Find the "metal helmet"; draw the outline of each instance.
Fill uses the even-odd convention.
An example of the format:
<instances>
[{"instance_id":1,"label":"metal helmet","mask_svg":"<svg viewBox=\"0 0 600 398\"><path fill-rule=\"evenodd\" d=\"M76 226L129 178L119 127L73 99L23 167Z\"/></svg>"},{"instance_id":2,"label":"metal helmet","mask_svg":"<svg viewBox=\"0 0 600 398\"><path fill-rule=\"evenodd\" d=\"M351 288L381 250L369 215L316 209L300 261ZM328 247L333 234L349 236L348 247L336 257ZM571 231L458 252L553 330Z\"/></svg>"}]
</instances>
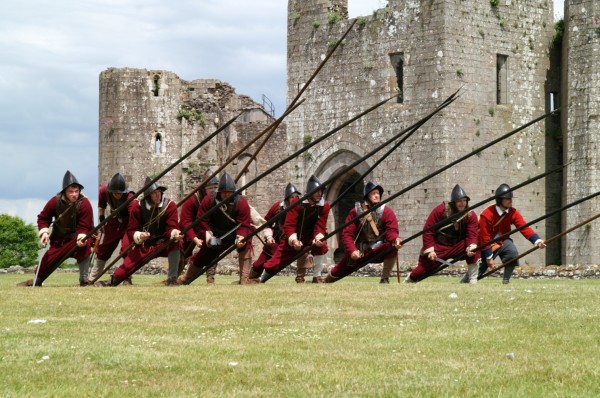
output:
<instances>
[{"instance_id":1,"label":"metal helmet","mask_svg":"<svg viewBox=\"0 0 600 398\"><path fill-rule=\"evenodd\" d=\"M511 190L509 193L510 187L507 183L501 183L495 192L496 199L496 203L499 207L501 205L502 199L513 199L513 194Z\"/></svg>"},{"instance_id":2,"label":"metal helmet","mask_svg":"<svg viewBox=\"0 0 600 398\"><path fill-rule=\"evenodd\" d=\"M470 202L470 198L461 186L457 184L453 189L452 189L450 202L455 202L460 199L465 199Z\"/></svg>"},{"instance_id":3,"label":"metal helmet","mask_svg":"<svg viewBox=\"0 0 600 398\"><path fill-rule=\"evenodd\" d=\"M156 190L161 190L161 192L163 192L167 190L167 188L163 186L159 186L155 180L153 183L153 179L147 176L144 185L145 186L149 184L151 184L144 192L144 197L145 199L149 199L151 194Z\"/></svg>"},{"instance_id":4,"label":"metal helmet","mask_svg":"<svg viewBox=\"0 0 600 398\"><path fill-rule=\"evenodd\" d=\"M316 189L320 187L323 192L324 188L321 184L320 180L315 176L311 175L306 186L306 191L307 193L311 192Z\"/></svg>"},{"instance_id":5,"label":"metal helmet","mask_svg":"<svg viewBox=\"0 0 600 398\"><path fill-rule=\"evenodd\" d=\"M363 199L366 201L370 192L376 189L379 191L380 197L383 195L384 189L380 185L376 184L371 181L368 181L366 185L364 186L363 191Z\"/></svg>"},{"instance_id":6,"label":"metal helmet","mask_svg":"<svg viewBox=\"0 0 600 398\"><path fill-rule=\"evenodd\" d=\"M212 168L210 168L204 173L202 181L206 182L204 186L218 185L219 183L219 179L217 175L211 176L215 173L214 172ZM208 178L212 176L212 178Z\"/></svg>"},{"instance_id":7,"label":"metal helmet","mask_svg":"<svg viewBox=\"0 0 600 398\"><path fill-rule=\"evenodd\" d=\"M71 185L77 185L81 191L85 188L80 184L76 178L71 172L67 170L63 178L62 188L62 192L63 191L68 187Z\"/></svg>"},{"instance_id":8,"label":"metal helmet","mask_svg":"<svg viewBox=\"0 0 600 398\"><path fill-rule=\"evenodd\" d=\"M124 176L120 173L116 173L111 179L108 184L107 187L108 192L115 193L121 193L123 194L128 192L128 190L126 182Z\"/></svg>"},{"instance_id":9,"label":"metal helmet","mask_svg":"<svg viewBox=\"0 0 600 398\"><path fill-rule=\"evenodd\" d=\"M221 177L218 184L217 191L218 192L228 191L232 192L236 191L236 186L234 181L231 176L227 173L224 173Z\"/></svg>"},{"instance_id":10,"label":"metal helmet","mask_svg":"<svg viewBox=\"0 0 600 398\"><path fill-rule=\"evenodd\" d=\"M288 183L284 191L284 199L287 200L288 200L291 195L295 193L296 193L301 196L302 195L301 193L294 184L290 183Z\"/></svg>"}]
</instances>

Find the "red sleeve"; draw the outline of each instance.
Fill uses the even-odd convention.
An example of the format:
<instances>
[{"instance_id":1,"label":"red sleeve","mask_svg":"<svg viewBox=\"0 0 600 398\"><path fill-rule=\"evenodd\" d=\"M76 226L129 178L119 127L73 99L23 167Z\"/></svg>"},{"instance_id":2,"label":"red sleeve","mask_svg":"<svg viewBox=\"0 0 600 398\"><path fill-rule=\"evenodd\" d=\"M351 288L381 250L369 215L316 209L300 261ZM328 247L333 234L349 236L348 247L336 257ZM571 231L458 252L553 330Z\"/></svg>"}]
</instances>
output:
<instances>
[{"instance_id":1,"label":"red sleeve","mask_svg":"<svg viewBox=\"0 0 600 398\"><path fill-rule=\"evenodd\" d=\"M54 216L56 212L57 200L55 196L49 200L44 207L40 213L38 214L37 219L38 230L45 228L49 228L52 222Z\"/></svg>"},{"instance_id":2,"label":"red sleeve","mask_svg":"<svg viewBox=\"0 0 600 398\"><path fill-rule=\"evenodd\" d=\"M509 214L512 216L511 219L512 224L516 227L519 228L526 224L526 222L522 216L516 209L512 208ZM535 232L531 227L527 227L523 229L520 232L525 238L529 240L535 233Z\"/></svg>"},{"instance_id":3,"label":"red sleeve","mask_svg":"<svg viewBox=\"0 0 600 398\"><path fill-rule=\"evenodd\" d=\"M330 205L327 201L321 208L319 214L319 216L314 228L313 237L314 238L319 234L326 235L327 231L327 220L330 210Z\"/></svg>"},{"instance_id":4,"label":"red sleeve","mask_svg":"<svg viewBox=\"0 0 600 398\"><path fill-rule=\"evenodd\" d=\"M387 206L385 206L382 216L382 224L384 229L385 237L385 241L392 243L399 235L399 230L398 223L397 219L393 210Z\"/></svg>"},{"instance_id":5,"label":"red sleeve","mask_svg":"<svg viewBox=\"0 0 600 398\"><path fill-rule=\"evenodd\" d=\"M236 222L241 226L237 229L236 234L244 237L248 236L253 230L251 217L250 212L250 207L245 197L241 196L237 204L236 215Z\"/></svg>"},{"instance_id":6,"label":"red sleeve","mask_svg":"<svg viewBox=\"0 0 600 398\"><path fill-rule=\"evenodd\" d=\"M76 234L83 234L87 235L89 231L94 228L93 217L93 212L91 204L88 198L84 197L81 202L77 214L77 219Z\"/></svg>"},{"instance_id":7,"label":"red sleeve","mask_svg":"<svg viewBox=\"0 0 600 398\"><path fill-rule=\"evenodd\" d=\"M491 235L492 225L492 212L488 206L480 215L479 220L479 246L488 242L492 239ZM481 249L486 249L490 247L490 245L484 247ZM496 210L492 207L493 211Z\"/></svg>"},{"instance_id":8,"label":"red sleeve","mask_svg":"<svg viewBox=\"0 0 600 398\"><path fill-rule=\"evenodd\" d=\"M472 244L477 245L479 236L479 230L478 217L474 211L469 211L466 222L467 224L466 245L468 246Z\"/></svg>"},{"instance_id":9,"label":"red sleeve","mask_svg":"<svg viewBox=\"0 0 600 398\"><path fill-rule=\"evenodd\" d=\"M104 183L100 186L99 190L98 199L98 208L105 209L107 208L108 204L106 199L107 195L107 185L108 184Z\"/></svg>"},{"instance_id":10,"label":"red sleeve","mask_svg":"<svg viewBox=\"0 0 600 398\"><path fill-rule=\"evenodd\" d=\"M299 204L287 212L284 223L283 230L286 240L289 240L290 236L296 233L296 229L299 215L302 208L304 204Z\"/></svg>"},{"instance_id":11,"label":"red sleeve","mask_svg":"<svg viewBox=\"0 0 600 398\"><path fill-rule=\"evenodd\" d=\"M446 204L443 202L435 207L431 212L427 219L423 228L425 230L436 224L445 218L446 218L445 212L446 208ZM435 239L434 239L436 231L434 229L426 232L422 235L423 247L424 250L434 247Z\"/></svg>"},{"instance_id":12,"label":"red sleeve","mask_svg":"<svg viewBox=\"0 0 600 398\"><path fill-rule=\"evenodd\" d=\"M167 207L165 211L166 222L166 226L164 234L165 238L170 239L171 237L171 233L174 229L176 230L180 230L180 226L178 217L177 206L174 201L169 199L168 202Z\"/></svg>"},{"instance_id":13,"label":"red sleeve","mask_svg":"<svg viewBox=\"0 0 600 398\"><path fill-rule=\"evenodd\" d=\"M358 221L355 221L343 228L342 233L342 240L345 250L348 255L357 250L358 250L354 242L358 231L358 226L357 228ZM355 218L357 214L355 208L352 208L348 214L346 218L345 223L347 223L351 220Z\"/></svg>"},{"instance_id":14,"label":"red sleeve","mask_svg":"<svg viewBox=\"0 0 600 398\"><path fill-rule=\"evenodd\" d=\"M279 212L281 202L278 201L278 202L273 203L272 205L264 217L267 221L276 216Z\"/></svg>"},{"instance_id":15,"label":"red sleeve","mask_svg":"<svg viewBox=\"0 0 600 398\"><path fill-rule=\"evenodd\" d=\"M206 231L212 231L209 223L210 217L207 217L197 223L195 228L197 232L199 237L204 240L206 236ZM212 208L212 200L210 195L206 195L203 199L199 207L196 216L196 220L203 216L206 212Z\"/></svg>"},{"instance_id":16,"label":"red sleeve","mask_svg":"<svg viewBox=\"0 0 600 398\"><path fill-rule=\"evenodd\" d=\"M182 230L186 230L185 236L188 241L192 241L197 235L196 231L198 226L195 228L190 228L194 220L194 217L197 213L199 207L195 195L191 195L183 204L181 208L180 218L180 222Z\"/></svg>"},{"instance_id":17,"label":"red sleeve","mask_svg":"<svg viewBox=\"0 0 600 398\"><path fill-rule=\"evenodd\" d=\"M134 242L133 238L134 232L142 230L141 215L141 211L140 206L144 204L142 200L142 204L137 200L133 200L129 206L129 219L127 229L127 233L129 237L131 242Z\"/></svg>"}]
</instances>

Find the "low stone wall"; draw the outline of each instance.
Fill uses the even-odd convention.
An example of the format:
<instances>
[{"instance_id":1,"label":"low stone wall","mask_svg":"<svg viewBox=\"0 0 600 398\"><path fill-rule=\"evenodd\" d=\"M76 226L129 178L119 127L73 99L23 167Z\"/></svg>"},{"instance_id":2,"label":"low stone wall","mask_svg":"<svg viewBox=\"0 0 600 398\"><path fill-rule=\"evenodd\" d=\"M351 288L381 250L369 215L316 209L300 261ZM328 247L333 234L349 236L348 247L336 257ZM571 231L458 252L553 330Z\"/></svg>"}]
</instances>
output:
<instances>
[{"instance_id":1,"label":"low stone wall","mask_svg":"<svg viewBox=\"0 0 600 398\"><path fill-rule=\"evenodd\" d=\"M571 264L563 266L541 266L537 267L533 266L521 266L516 268L513 277L519 278L552 279L569 279L600 278L600 265L589 265ZM152 264L142 268L136 273L147 275L167 275L167 268L166 264ZM381 274L381 264L369 264L354 274L355 276L372 277L379 277ZM238 267L232 260L219 264L217 271L218 275L238 275ZM462 276L466 271L466 265L460 264L456 266L448 268L439 273L440 276L457 277ZM16 265L5 269L0 269L0 274L33 274L33 267L27 268ZM415 266L406 262L399 262L400 275L403 277ZM282 271L279 275L291 276L296 274L296 266L294 264ZM62 269L58 268L57 272L78 272L78 269ZM502 270L499 270L490 277L502 277ZM396 268L392 273L392 277L396 277ZM308 276L312 275L310 268L307 273ZM328 265L325 270L332 266Z\"/></svg>"}]
</instances>

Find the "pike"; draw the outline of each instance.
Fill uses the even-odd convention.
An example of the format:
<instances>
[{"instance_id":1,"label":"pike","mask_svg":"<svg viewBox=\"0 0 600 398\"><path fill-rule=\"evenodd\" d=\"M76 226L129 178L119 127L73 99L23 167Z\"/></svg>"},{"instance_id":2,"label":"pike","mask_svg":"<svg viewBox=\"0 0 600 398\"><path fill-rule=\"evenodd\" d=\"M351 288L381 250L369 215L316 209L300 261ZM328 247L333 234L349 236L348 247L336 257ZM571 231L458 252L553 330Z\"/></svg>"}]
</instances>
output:
<instances>
[{"instance_id":1,"label":"pike","mask_svg":"<svg viewBox=\"0 0 600 398\"><path fill-rule=\"evenodd\" d=\"M396 139L405 136L395 147L396 147L412 134L427 121L458 98L458 90L451 95L435 109L427 115L380 145L364 156L355 161L351 164L342 168L313 191L307 193L278 214L273 217L264 224L253 231L247 238L257 234L269 225L281 218L297 205L301 204L303 200L309 197L317 191L334 181L342 175L379 151ZM200 275L213 264L217 262L234 249L230 247L201 271ZM297 258L297 257L284 266L284 268ZM309 146L317 143L314 140ZM322 136L319 140L323 138Z\"/></svg>"},{"instance_id":2,"label":"pike","mask_svg":"<svg viewBox=\"0 0 600 398\"><path fill-rule=\"evenodd\" d=\"M552 115L558 114L559 108L539 117L515 129L469 153L415 182L414 183L381 201L369 210L373 211L403 194L411 190L415 187L457 164L475 155L501 141L506 139L520 131ZM344 223L333 231L325 235L321 240L323 241L336 234L342 230L347 226L353 223L363 217L366 217L369 213L365 212ZM312 249L314 244L302 250L286 263L282 269L286 267L294 261Z\"/></svg>"},{"instance_id":3,"label":"pike","mask_svg":"<svg viewBox=\"0 0 600 398\"><path fill-rule=\"evenodd\" d=\"M304 92L309 86L336 50L341 44L352 29L358 19L354 19L346 31L328 52L325 58L324 58L308 80L290 103L287 109L289 109L294 106ZM273 126L270 132L245 165L235 179L236 183L247 170L249 166L256 158L259 153L275 131L280 123Z\"/></svg>"},{"instance_id":4,"label":"pike","mask_svg":"<svg viewBox=\"0 0 600 398\"><path fill-rule=\"evenodd\" d=\"M214 177L237 157L241 154L250 146L271 129L276 124L280 123L283 119L304 102L304 99L293 106L289 107L284 113L283 115L270 125L265 128L260 134L249 142L249 143L239 150L228 160L221 166L214 171L211 175L206 178L195 188L177 203L178 208L197 192L201 189ZM110 269L119 259L123 257L132 249L136 242L131 242L129 246L123 251L109 264L105 266L104 270L101 271L91 283L94 283ZM141 191L142 194L148 186L146 186ZM135 199L139 194L134 195Z\"/></svg>"},{"instance_id":5,"label":"pike","mask_svg":"<svg viewBox=\"0 0 600 398\"><path fill-rule=\"evenodd\" d=\"M542 173L514 186L505 192L497 195L494 195L470 206L464 210L456 213L439 222L408 237L402 240L403 245L413 240L427 232L433 230L440 228L453 222L454 220L459 218L470 211L488 202L495 200L496 198L509 192L513 192L521 188L547 176L554 173L561 171L573 162L572 161L564 165L555 168L549 171ZM390 249L381 252L381 258L383 258L394 249ZM356 266L352 272L354 272L361 267ZM338 280L348 275L344 275L338 278Z\"/></svg>"},{"instance_id":6,"label":"pike","mask_svg":"<svg viewBox=\"0 0 600 398\"><path fill-rule=\"evenodd\" d=\"M539 249L539 247L535 246L530 249L516 257L511 259L505 263L498 266L488 271L482 275L478 276L478 280L482 279L488 276L510 264L534 251ZM600 217L600 212L594 216L586 220L581 222L570 228L544 241L547 244L581 227L586 225L591 222Z\"/></svg>"},{"instance_id":7,"label":"pike","mask_svg":"<svg viewBox=\"0 0 600 398\"><path fill-rule=\"evenodd\" d=\"M128 206L131 202L161 178L191 155L195 151L207 143L219 133L233 123L244 112L243 110L203 140L193 148L177 160L158 175L137 192L124 202L101 222L86 234L86 236L82 238L82 242L88 239L99 230L113 217ZM51 272L51 273L55 271L59 265L68 259L78 247L76 244L62 259L55 264Z\"/></svg>"},{"instance_id":8,"label":"pike","mask_svg":"<svg viewBox=\"0 0 600 398\"><path fill-rule=\"evenodd\" d=\"M592 194L561 207L550 212L506 233L496 237L493 239L478 246L471 251L475 252L480 250L487 246L497 242L536 223L570 208L600 195L600 191ZM448 267L446 266L441 266L430 272L415 282L421 281ZM466 253L460 255L455 259L454 263L463 259L466 255Z\"/></svg>"},{"instance_id":9,"label":"pike","mask_svg":"<svg viewBox=\"0 0 600 398\"><path fill-rule=\"evenodd\" d=\"M355 121L386 103L392 99L397 97L397 94L381 101L367 109L318 138L312 141L308 144L271 167L235 191L228 197L221 201L219 205L225 205L234 199L236 195L241 194L244 190L253 185L260 180L302 153L306 151ZM201 221L208 217L217 210L220 206L214 206L199 217L188 227L181 231L182 234L193 228ZM157 256L166 246L164 245L155 251L146 261L149 261ZM257 233L266 227L266 223L254 230L253 234ZM222 256L232 251L232 247L226 250ZM292 208L296 202L293 203L288 209ZM270 221L277 219L275 215ZM208 270L208 267L203 268Z\"/></svg>"}]
</instances>

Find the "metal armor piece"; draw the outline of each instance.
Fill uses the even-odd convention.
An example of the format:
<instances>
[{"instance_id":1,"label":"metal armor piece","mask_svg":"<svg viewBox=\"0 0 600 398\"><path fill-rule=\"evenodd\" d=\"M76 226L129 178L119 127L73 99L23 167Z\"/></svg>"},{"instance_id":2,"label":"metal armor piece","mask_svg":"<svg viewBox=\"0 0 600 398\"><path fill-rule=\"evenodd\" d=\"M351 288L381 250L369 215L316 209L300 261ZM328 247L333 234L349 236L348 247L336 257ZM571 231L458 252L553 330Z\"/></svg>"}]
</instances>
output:
<instances>
[{"instance_id":1,"label":"metal armor piece","mask_svg":"<svg viewBox=\"0 0 600 398\"><path fill-rule=\"evenodd\" d=\"M162 192L166 191L167 189L166 187L160 186L156 182L152 182L152 180L150 177L146 177L146 179L144 185L145 186L151 183L153 183L145 190L144 195L144 199L148 199L152 193L153 192L158 189Z\"/></svg>"},{"instance_id":2,"label":"metal armor piece","mask_svg":"<svg viewBox=\"0 0 600 398\"><path fill-rule=\"evenodd\" d=\"M513 195L512 191L509 192L510 188L511 187L507 184L504 183L499 185L495 192L496 199L496 203L499 207L501 205L502 199L512 199Z\"/></svg>"},{"instance_id":3,"label":"metal armor piece","mask_svg":"<svg viewBox=\"0 0 600 398\"><path fill-rule=\"evenodd\" d=\"M311 176L308 181L306 188L306 192L308 193L313 191L320 187L321 187L321 190L324 190L324 186L323 188L320 181L316 176L312 175Z\"/></svg>"},{"instance_id":4,"label":"metal armor piece","mask_svg":"<svg viewBox=\"0 0 600 398\"><path fill-rule=\"evenodd\" d=\"M455 202L460 199L465 199L470 202L470 198L461 186L457 184L453 189L452 189L450 202Z\"/></svg>"},{"instance_id":5,"label":"metal armor piece","mask_svg":"<svg viewBox=\"0 0 600 398\"><path fill-rule=\"evenodd\" d=\"M236 191L236 186L234 181L231 176L227 173L224 173L221 177L218 184L217 192L221 192L226 191L232 192Z\"/></svg>"},{"instance_id":6,"label":"metal armor piece","mask_svg":"<svg viewBox=\"0 0 600 398\"><path fill-rule=\"evenodd\" d=\"M67 170L63 178L62 190L64 191L65 189L71 185L75 185L79 186L79 189L82 190L84 189L83 185L80 184L76 178L71 172Z\"/></svg>"},{"instance_id":7,"label":"metal armor piece","mask_svg":"<svg viewBox=\"0 0 600 398\"><path fill-rule=\"evenodd\" d=\"M128 190L124 176L120 173L116 173L111 179L109 182L107 186L107 190L112 193L121 193L123 194L128 192Z\"/></svg>"},{"instance_id":8,"label":"metal armor piece","mask_svg":"<svg viewBox=\"0 0 600 398\"><path fill-rule=\"evenodd\" d=\"M381 186L370 181L368 181L363 190L363 199L367 201L368 194L372 191L376 189L379 191L380 197L383 195L384 190Z\"/></svg>"},{"instance_id":9,"label":"metal armor piece","mask_svg":"<svg viewBox=\"0 0 600 398\"><path fill-rule=\"evenodd\" d=\"M287 200L292 194L297 193L301 196L302 195L300 191L298 190L296 186L291 183L288 183L285 189L284 194L284 199Z\"/></svg>"}]
</instances>

